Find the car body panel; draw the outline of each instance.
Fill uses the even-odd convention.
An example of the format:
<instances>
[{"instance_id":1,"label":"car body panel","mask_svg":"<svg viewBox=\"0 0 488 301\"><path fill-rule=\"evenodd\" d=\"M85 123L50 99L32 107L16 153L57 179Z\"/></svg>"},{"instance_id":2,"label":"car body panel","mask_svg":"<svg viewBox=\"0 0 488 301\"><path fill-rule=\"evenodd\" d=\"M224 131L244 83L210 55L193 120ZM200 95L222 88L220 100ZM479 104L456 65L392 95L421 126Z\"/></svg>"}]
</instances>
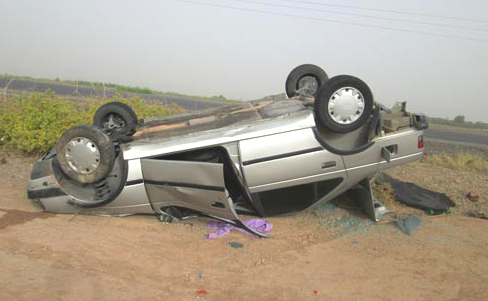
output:
<instances>
[{"instance_id":1,"label":"car body panel","mask_svg":"<svg viewBox=\"0 0 488 301\"><path fill-rule=\"evenodd\" d=\"M81 208L72 205L71 201L75 199L72 195L50 196L34 199L41 205L44 210L52 212L90 215L111 216L119 216L137 214L154 214L154 210L150 203L143 183L134 185L126 186L116 199L106 205L94 208Z\"/></svg>"},{"instance_id":2,"label":"car body panel","mask_svg":"<svg viewBox=\"0 0 488 301\"><path fill-rule=\"evenodd\" d=\"M326 150L318 143L313 134L311 129L307 128L273 135L265 136L244 140L239 143L243 171L245 179L251 192L258 192L264 189L275 189L296 184L304 184L319 179L325 179L327 174L337 174L337 171L344 171L344 166L340 155L333 154Z\"/></svg>"},{"instance_id":3,"label":"car body panel","mask_svg":"<svg viewBox=\"0 0 488 301\"><path fill-rule=\"evenodd\" d=\"M125 160L129 160L139 158L148 158L165 154L176 153L182 151L226 144L252 138L271 135L315 126L314 116L312 111L308 110L291 115L272 119L260 120L238 125L232 124L226 127L200 132L190 132L186 134L176 136L172 136L171 130L164 131L164 135L149 135L140 137L133 141L121 146Z\"/></svg>"}]
</instances>

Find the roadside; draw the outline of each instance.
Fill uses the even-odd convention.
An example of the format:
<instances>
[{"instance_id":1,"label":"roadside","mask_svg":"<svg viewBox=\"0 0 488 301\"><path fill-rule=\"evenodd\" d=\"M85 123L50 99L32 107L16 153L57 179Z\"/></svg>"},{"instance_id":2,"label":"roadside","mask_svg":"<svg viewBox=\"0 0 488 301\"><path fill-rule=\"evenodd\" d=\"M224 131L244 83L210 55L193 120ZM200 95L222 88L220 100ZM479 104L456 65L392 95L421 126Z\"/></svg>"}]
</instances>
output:
<instances>
[{"instance_id":1,"label":"roadside","mask_svg":"<svg viewBox=\"0 0 488 301\"><path fill-rule=\"evenodd\" d=\"M215 240L207 240L202 237L210 231L205 226L209 219L196 219L174 224L159 223L153 216L132 216L124 218L53 214L47 213L26 198L25 189L33 158L6 156L6 163L0 165L0 241L0 300L28 300L35 298L46 300L132 300L136 299L159 300L419 300L488 300L488 221L464 216L472 209L486 210L488 202L488 175L469 171L458 171L421 163L414 163L388 170L390 175L445 193L458 204L449 214L430 218L422 211L396 203L389 204L389 209L401 217L414 212L422 215L425 223L413 237L400 232L395 223L376 225L358 211L325 206L293 215L269 218L274 227L271 239L254 239L237 232ZM427 141L427 153L434 153L439 149L446 150L446 146ZM468 201L465 197L467 190L480 194L478 202ZM234 241L242 243L244 248L234 249L228 245Z\"/></svg>"}]
</instances>

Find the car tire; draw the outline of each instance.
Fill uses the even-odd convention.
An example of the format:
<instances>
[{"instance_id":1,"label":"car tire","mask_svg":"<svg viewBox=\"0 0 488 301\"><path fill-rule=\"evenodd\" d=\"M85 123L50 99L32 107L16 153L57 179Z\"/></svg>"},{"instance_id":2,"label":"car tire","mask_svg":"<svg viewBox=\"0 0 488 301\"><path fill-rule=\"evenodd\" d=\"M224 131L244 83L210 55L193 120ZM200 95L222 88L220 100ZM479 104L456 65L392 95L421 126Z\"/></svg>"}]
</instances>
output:
<instances>
[{"instance_id":1,"label":"car tire","mask_svg":"<svg viewBox=\"0 0 488 301\"><path fill-rule=\"evenodd\" d=\"M321 86L316 95L314 105L315 114L322 125L333 131L343 133L350 132L360 127L365 123L372 112L373 102L373 96L371 91L367 84L360 79L349 75L340 75L330 78L327 82Z\"/></svg>"},{"instance_id":2,"label":"car tire","mask_svg":"<svg viewBox=\"0 0 488 301\"><path fill-rule=\"evenodd\" d=\"M81 125L68 129L59 139L56 146L57 157L56 158L62 171L70 178L80 183L94 183L107 176L112 170L116 156L115 147L111 139L105 131L93 125Z\"/></svg>"},{"instance_id":3,"label":"car tire","mask_svg":"<svg viewBox=\"0 0 488 301\"><path fill-rule=\"evenodd\" d=\"M311 97L315 96L320 86L324 84L328 79L326 72L321 68L315 65L309 64L303 64L293 69L288 76L285 83L285 88L287 96L290 98L298 95ZM308 84L312 86L301 93L296 92L303 88L304 84Z\"/></svg>"},{"instance_id":4,"label":"car tire","mask_svg":"<svg viewBox=\"0 0 488 301\"><path fill-rule=\"evenodd\" d=\"M132 108L125 104L120 102L111 102L101 106L96 112L94 116L93 124L98 127L104 129L112 139L114 141L122 140L131 136L135 131L138 124L138 120L136 115Z\"/></svg>"}]
</instances>

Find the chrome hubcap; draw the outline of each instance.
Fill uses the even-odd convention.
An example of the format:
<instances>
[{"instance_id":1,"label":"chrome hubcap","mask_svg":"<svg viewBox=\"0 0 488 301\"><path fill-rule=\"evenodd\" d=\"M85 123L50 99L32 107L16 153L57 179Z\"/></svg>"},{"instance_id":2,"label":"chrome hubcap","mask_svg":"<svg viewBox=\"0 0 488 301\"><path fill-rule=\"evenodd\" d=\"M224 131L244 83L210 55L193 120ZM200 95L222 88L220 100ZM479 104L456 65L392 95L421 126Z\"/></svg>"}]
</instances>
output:
<instances>
[{"instance_id":1,"label":"chrome hubcap","mask_svg":"<svg viewBox=\"0 0 488 301\"><path fill-rule=\"evenodd\" d=\"M336 122L340 124L350 124L354 122L360 118L363 113L364 109L364 98L360 91L355 88L349 87L343 87L333 93L329 100L328 105L328 113L331 118Z\"/></svg>"},{"instance_id":2,"label":"chrome hubcap","mask_svg":"<svg viewBox=\"0 0 488 301\"><path fill-rule=\"evenodd\" d=\"M65 155L68 163L71 168L77 172L81 174L87 174L91 173L97 169L100 163L100 153L96 145L90 140L86 138L81 137L77 137L69 141L66 147Z\"/></svg>"},{"instance_id":3,"label":"chrome hubcap","mask_svg":"<svg viewBox=\"0 0 488 301\"><path fill-rule=\"evenodd\" d=\"M298 84L298 88L299 94L310 96L313 96L317 91L319 87L318 88L319 85L317 79L313 76L304 76L299 80Z\"/></svg>"}]
</instances>

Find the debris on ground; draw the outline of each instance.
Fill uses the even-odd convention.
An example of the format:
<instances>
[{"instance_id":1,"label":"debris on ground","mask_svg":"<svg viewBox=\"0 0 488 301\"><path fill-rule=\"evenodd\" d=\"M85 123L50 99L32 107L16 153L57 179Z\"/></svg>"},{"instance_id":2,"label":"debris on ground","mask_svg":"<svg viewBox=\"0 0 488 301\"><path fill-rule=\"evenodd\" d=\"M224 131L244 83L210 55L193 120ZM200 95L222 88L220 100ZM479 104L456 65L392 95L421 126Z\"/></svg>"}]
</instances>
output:
<instances>
[{"instance_id":1,"label":"debris on ground","mask_svg":"<svg viewBox=\"0 0 488 301\"><path fill-rule=\"evenodd\" d=\"M229 246L233 248L238 249L243 248L244 246L243 244L238 242L233 241L229 243Z\"/></svg>"},{"instance_id":2,"label":"debris on ground","mask_svg":"<svg viewBox=\"0 0 488 301\"><path fill-rule=\"evenodd\" d=\"M313 212L315 216L321 220L321 226L333 232L329 236L337 238L351 232L362 233L375 224L375 222L363 215L361 207L348 206L346 200L343 195L332 201L335 203L329 202L315 207Z\"/></svg>"},{"instance_id":3,"label":"debris on ground","mask_svg":"<svg viewBox=\"0 0 488 301\"><path fill-rule=\"evenodd\" d=\"M239 228L227 223L220 221L215 221L215 220L207 224L208 228L216 230L216 232L210 233L204 237L208 239L212 239L228 235L232 229L236 229L238 231L250 236L255 237L259 237L250 233L244 229ZM273 227L271 223L265 220L261 219L251 219L243 222L246 226L261 233L265 233L271 231Z\"/></svg>"},{"instance_id":4,"label":"debris on ground","mask_svg":"<svg viewBox=\"0 0 488 301\"><path fill-rule=\"evenodd\" d=\"M484 212L480 212L472 210L468 211L466 213L467 216L477 218L483 219L487 219L488 221L488 214Z\"/></svg>"},{"instance_id":5,"label":"debris on ground","mask_svg":"<svg viewBox=\"0 0 488 301\"><path fill-rule=\"evenodd\" d=\"M197 294L201 295L205 295L209 293L205 290L200 290L196 292L198 293Z\"/></svg>"},{"instance_id":6,"label":"debris on ground","mask_svg":"<svg viewBox=\"0 0 488 301\"><path fill-rule=\"evenodd\" d=\"M438 211L430 209L428 209L424 211L427 215L432 216L433 216L444 214L451 214L451 211L447 210L449 211Z\"/></svg>"},{"instance_id":7,"label":"debris on ground","mask_svg":"<svg viewBox=\"0 0 488 301\"><path fill-rule=\"evenodd\" d=\"M455 206L455 204L446 194L423 188L413 183L400 181L384 173L381 173L377 176L376 181L381 182L386 182L390 184L397 200L407 205L417 208L426 210L430 209L436 211L444 212Z\"/></svg>"},{"instance_id":8,"label":"debris on ground","mask_svg":"<svg viewBox=\"0 0 488 301\"><path fill-rule=\"evenodd\" d=\"M468 192L466 196L466 197L469 201L476 202L479 200L479 195L475 194L471 192Z\"/></svg>"},{"instance_id":9,"label":"debris on ground","mask_svg":"<svg viewBox=\"0 0 488 301\"><path fill-rule=\"evenodd\" d=\"M406 234L411 235L415 234L419 228L423 225L423 221L420 216L416 214L412 214L406 218L397 220L397 223L401 230L405 232Z\"/></svg>"}]
</instances>

